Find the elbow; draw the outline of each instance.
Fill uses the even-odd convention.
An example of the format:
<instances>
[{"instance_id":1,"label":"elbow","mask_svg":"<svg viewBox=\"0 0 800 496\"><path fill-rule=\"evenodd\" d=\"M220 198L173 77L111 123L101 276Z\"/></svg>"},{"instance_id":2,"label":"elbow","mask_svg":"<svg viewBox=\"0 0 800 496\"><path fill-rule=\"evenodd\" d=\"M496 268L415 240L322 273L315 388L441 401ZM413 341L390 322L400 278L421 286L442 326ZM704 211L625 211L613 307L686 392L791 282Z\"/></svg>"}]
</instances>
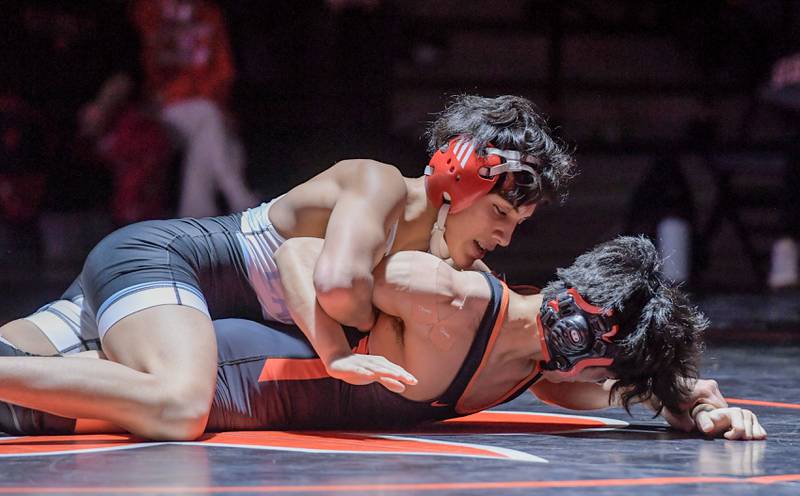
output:
<instances>
[{"instance_id":1,"label":"elbow","mask_svg":"<svg viewBox=\"0 0 800 496\"><path fill-rule=\"evenodd\" d=\"M330 317L344 325L352 326L361 329L367 329L371 326L373 318L372 305L372 295L373 279L371 273L359 274L325 263L321 257L314 274L314 284L319 305Z\"/></svg>"},{"instance_id":2,"label":"elbow","mask_svg":"<svg viewBox=\"0 0 800 496\"><path fill-rule=\"evenodd\" d=\"M319 257L314 268L313 278L318 297L322 294L323 298L332 297L347 299L357 299L358 288L366 283L371 284L373 277L369 267L359 263L359 257L354 257L349 260L342 256L323 251Z\"/></svg>"}]
</instances>

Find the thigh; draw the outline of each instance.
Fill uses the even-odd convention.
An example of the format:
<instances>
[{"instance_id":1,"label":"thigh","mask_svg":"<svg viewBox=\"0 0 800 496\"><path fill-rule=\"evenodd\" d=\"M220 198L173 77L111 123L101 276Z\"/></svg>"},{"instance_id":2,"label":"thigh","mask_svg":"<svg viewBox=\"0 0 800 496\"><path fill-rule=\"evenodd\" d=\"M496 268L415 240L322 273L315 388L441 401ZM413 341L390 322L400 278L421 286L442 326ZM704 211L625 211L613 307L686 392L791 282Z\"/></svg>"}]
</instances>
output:
<instances>
[{"instance_id":1,"label":"thigh","mask_svg":"<svg viewBox=\"0 0 800 496\"><path fill-rule=\"evenodd\" d=\"M8 323L0 327L0 336L17 348L28 353L39 355L57 355L59 351L41 329L32 323L24 319L19 319Z\"/></svg>"},{"instance_id":2,"label":"thigh","mask_svg":"<svg viewBox=\"0 0 800 496\"><path fill-rule=\"evenodd\" d=\"M38 355L70 354L97 348L99 342L93 320L83 320L83 294L77 279L59 299L41 307L36 312L21 319L14 320L0 327L0 336L26 352Z\"/></svg>"},{"instance_id":3,"label":"thigh","mask_svg":"<svg viewBox=\"0 0 800 496\"><path fill-rule=\"evenodd\" d=\"M180 391L182 395L189 394L193 398L207 398L209 405L213 394L217 369L217 354L216 341L211 320L203 313L193 308L175 305L162 305L145 309L127 316L115 323L102 338L103 350L109 359L157 377L160 385L168 390Z\"/></svg>"}]
</instances>

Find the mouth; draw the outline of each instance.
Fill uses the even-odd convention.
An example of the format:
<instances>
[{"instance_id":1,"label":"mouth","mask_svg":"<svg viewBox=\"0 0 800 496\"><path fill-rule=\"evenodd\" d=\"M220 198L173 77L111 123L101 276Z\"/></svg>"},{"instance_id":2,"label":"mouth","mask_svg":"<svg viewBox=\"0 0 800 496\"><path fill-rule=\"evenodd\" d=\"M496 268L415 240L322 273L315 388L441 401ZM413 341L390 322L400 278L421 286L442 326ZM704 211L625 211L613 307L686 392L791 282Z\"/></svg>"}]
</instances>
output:
<instances>
[{"instance_id":1,"label":"mouth","mask_svg":"<svg viewBox=\"0 0 800 496\"><path fill-rule=\"evenodd\" d=\"M486 254L489 250L483 247L479 241L475 240L473 243L475 250L476 255L475 259L482 259Z\"/></svg>"}]
</instances>

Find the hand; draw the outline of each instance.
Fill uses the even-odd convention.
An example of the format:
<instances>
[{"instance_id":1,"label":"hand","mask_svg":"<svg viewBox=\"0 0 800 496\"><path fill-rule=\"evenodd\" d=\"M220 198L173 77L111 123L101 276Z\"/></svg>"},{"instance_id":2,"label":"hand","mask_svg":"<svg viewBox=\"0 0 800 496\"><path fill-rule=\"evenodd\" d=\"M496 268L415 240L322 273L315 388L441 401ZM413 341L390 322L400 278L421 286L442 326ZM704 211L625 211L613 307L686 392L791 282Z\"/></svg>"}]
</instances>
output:
<instances>
[{"instance_id":1,"label":"hand","mask_svg":"<svg viewBox=\"0 0 800 496\"><path fill-rule=\"evenodd\" d=\"M358 354L352 354L333 359L326 366L328 373L333 377L354 385L363 385L378 382L392 392L401 393L406 390L406 385L417 385L417 379L407 371L382 356L378 356Z\"/></svg>"},{"instance_id":2,"label":"hand","mask_svg":"<svg viewBox=\"0 0 800 496\"><path fill-rule=\"evenodd\" d=\"M728 404L721 393L717 382L713 380L698 379L694 383L689 399L682 412L676 414L666 409L662 409L662 417L673 427L688 432L695 428L695 422L691 417L690 413L692 409L700 404L708 405L714 408L727 408Z\"/></svg>"},{"instance_id":3,"label":"hand","mask_svg":"<svg viewBox=\"0 0 800 496\"><path fill-rule=\"evenodd\" d=\"M768 434L758 421L757 416L749 410L736 407L722 408L716 408L700 404L693 411L693 417L699 431L709 437L723 437L729 440L765 440Z\"/></svg>"}]
</instances>

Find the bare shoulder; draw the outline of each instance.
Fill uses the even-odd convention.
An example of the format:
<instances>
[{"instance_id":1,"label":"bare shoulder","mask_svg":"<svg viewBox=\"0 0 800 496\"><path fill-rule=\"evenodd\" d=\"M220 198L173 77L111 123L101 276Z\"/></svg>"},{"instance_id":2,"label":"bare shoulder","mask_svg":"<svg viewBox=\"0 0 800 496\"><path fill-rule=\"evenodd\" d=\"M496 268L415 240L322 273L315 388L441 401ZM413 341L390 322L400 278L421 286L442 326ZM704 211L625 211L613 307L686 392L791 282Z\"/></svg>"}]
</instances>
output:
<instances>
[{"instance_id":1,"label":"bare shoulder","mask_svg":"<svg viewBox=\"0 0 800 496\"><path fill-rule=\"evenodd\" d=\"M316 208L329 209L340 206L345 210L352 209L363 213L365 206L369 207L368 211L384 217L397 210L403 203L407 195L406 182L398 169L391 165L367 159L352 159L338 162L311 178L291 189L277 207L270 217L283 215L288 220L295 216L297 211Z\"/></svg>"},{"instance_id":2,"label":"bare shoulder","mask_svg":"<svg viewBox=\"0 0 800 496\"><path fill-rule=\"evenodd\" d=\"M407 196L407 189L405 181L401 173L395 166L368 159L355 159L338 162L335 166L338 184L344 191L360 194L365 194L370 196L396 199Z\"/></svg>"}]
</instances>

